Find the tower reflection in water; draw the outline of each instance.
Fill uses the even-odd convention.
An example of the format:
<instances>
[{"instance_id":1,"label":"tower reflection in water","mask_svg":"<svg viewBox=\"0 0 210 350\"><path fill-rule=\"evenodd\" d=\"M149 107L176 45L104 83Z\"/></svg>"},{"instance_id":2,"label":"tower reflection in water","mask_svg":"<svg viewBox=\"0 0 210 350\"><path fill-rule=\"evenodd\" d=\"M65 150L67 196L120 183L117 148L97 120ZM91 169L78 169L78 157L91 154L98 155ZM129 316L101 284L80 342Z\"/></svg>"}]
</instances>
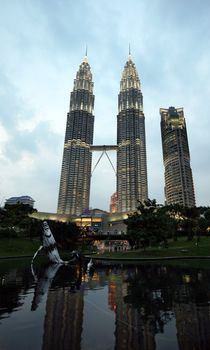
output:
<instances>
[{"instance_id":1,"label":"tower reflection in water","mask_svg":"<svg viewBox=\"0 0 210 350\"><path fill-rule=\"evenodd\" d=\"M83 349L82 342L82 336L91 333L90 327L99 327L101 320L106 312L109 317L108 310L115 318L113 333L114 337L112 349L134 349L152 350L157 348L165 348L187 350L210 350L210 310L209 306L210 296L210 271L187 268L151 265L144 265L136 267L104 266L97 267L92 278L82 274L82 270L77 267L68 269L65 265L58 269L49 289L47 298L42 349ZM90 326L84 322L84 312L91 312L91 308L83 308L90 294L94 292L97 299L105 295L107 298L107 310L99 309L95 314ZM96 295L97 290L105 290L107 294ZM103 345L102 349L106 349L106 338L100 340ZM101 305L105 305L101 298Z\"/></svg>"},{"instance_id":2,"label":"tower reflection in water","mask_svg":"<svg viewBox=\"0 0 210 350\"><path fill-rule=\"evenodd\" d=\"M45 267L40 273L35 290L32 306L32 310L36 310L38 308L44 294L47 294L46 311L44 323L42 350L49 349L63 350L71 348L76 350L81 348L80 345L82 331L83 317L83 309L84 303L83 292L81 288L82 272L81 267L75 266L69 266L55 264Z\"/></svg>"},{"instance_id":3,"label":"tower reflection in water","mask_svg":"<svg viewBox=\"0 0 210 350\"><path fill-rule=\"evenodd\" d=\"M109 280L109 305L116 314L116 326L115 331L116 345L115 349L138 349L151 350L156 349L158 343L168 344L168 349L195 350L206 350L210 349L210 310L209 306L210 294L210 275L208 270L203 272L190 269L188 274L183 274L183 269L160 266L144 266L134 269L129 269L111 274ZM176 323L175 336L170 338L172 333L167 331Z\"/></svg>"}]
</instances>

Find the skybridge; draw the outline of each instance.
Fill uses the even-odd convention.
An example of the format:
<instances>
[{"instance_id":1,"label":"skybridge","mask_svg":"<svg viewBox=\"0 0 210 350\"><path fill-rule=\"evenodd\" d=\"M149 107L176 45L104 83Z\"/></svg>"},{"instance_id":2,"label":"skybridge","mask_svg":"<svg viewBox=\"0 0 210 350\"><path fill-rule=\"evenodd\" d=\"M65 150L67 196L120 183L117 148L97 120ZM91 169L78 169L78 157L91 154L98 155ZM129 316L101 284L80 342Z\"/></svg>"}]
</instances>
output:
<instances>
[{"instance_id":1,"label":"skybridge","mask_svg":"<svg viewBox=\"0 0 210 350\"><path fill-rule=\"evenodd\" d=\"M92 175L100 161L104 155L106 156L115 174L116 175L117 175L116 170L107 152L110 151L117 151L118 147L117 145L91 145L90 147L90 151L93 152L97 152L95 151L101 152L101 154L92 171L91 175L92 177Z\"/></svg>"}]
</instances>

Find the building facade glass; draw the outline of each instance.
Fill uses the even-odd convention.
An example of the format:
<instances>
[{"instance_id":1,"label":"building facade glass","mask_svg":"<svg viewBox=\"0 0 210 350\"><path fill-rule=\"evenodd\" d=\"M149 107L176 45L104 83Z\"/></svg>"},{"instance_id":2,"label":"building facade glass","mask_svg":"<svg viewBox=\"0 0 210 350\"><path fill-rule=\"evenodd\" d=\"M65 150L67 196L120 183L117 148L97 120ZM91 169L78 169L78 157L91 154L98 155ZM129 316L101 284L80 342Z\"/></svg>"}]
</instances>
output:
<instances>
[{"instance_id":1,"label":"building facade glass","mask_svg":"<svg viewBox=\"0 0 210 350\"><path fill-rule=\"evenodd\" d=\"M169 107L168 109L162 108L160 109L161 121L161 132L162 140L163 158L165 170L165 194L166 204L179 204L183 206L190 207L195 206L195 198L193 181L192 172L190 164L190 156L186 125L183 108L179 108Z\"/></svg>"}]
</instances>

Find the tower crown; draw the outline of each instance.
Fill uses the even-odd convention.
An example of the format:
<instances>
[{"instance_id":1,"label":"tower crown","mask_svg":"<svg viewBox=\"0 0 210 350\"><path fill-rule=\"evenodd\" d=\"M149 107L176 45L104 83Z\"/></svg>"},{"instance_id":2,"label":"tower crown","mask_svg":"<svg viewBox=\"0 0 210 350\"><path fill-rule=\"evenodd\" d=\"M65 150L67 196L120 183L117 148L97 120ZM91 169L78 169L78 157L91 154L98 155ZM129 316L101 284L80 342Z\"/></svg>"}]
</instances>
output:
<instances>
[{"instance_id":1,"label":"tower crown","mask_svg":"<svg viewBox=\"0 0 210 350\"><path fill-rule=\"evenodd\" d=\"M118 111L120 112L124 110L130 109L134 109L139 110L143 112L143 99L141 91L141 86L139 78L136 67L131 57L130 50L129 53L128 59L124 67L120 84L120 92L118 102Z\"/></svg>"},{"instance_id":2,"label":"tower crown","mask_svg":"<svg viewBox=\"0 0 210 350\"><path fill-rule=\"evenodd\" d=\"M169 107L168 109L162 108L160 108L160 112L162 121L164 121L165 125L173 129L176 128L184 128L185 126L185 121L183 108L179 108Z\"/></svg>"},{"instance_id":3,"label":"tower crown","mask_svg":"<svg viewBox=\"0 0 210 350\"><path fill-rule=\"evenodd\" d=\"M132 88L139 89L141 88L139 77L137 72L136 67L133 61L132 60L131 55L129 52L128 60L125 65L124 68L121 81L120 86L121 91Z\"/></svg>"},{"instance_id":4,"label":"tower crown","mask_svg":"<svg viewBox=\"0 0 210 350\"><path fill-rule=\"evenodd\" d=\"M87 56L86 55L83 61L80 65L79 69L76 75L76 79L74 81L74 90L80 90L82 89L87 90L91 92L93 92L93 86L91 69L89 64L87 60Z\"/></svg>"},{"instance_id":5,"label":"tower crown","mask_svg":"<svg viewBox=\"0 0 210 350\"><path fill-rule=\"evenodd\" d=\"M76 110L80 110L87 111L90 113L94 112L93 111L94 103L93 86L94 86L92 79L92 75L90 66L87 60L87 54L84 58L82 63L80 64L79 69L76 74L76 79L74 80L74 84L73 91L71 94L70 107L70 111Z\"/></svg>"}]
</instances>

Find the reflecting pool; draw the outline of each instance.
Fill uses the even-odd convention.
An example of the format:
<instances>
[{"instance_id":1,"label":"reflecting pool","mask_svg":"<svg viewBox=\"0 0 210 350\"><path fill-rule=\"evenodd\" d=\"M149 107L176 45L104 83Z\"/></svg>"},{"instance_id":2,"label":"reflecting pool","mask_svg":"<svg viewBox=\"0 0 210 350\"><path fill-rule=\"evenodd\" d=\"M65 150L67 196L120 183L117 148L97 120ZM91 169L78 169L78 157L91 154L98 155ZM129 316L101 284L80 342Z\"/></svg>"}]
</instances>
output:
<instances>
[{"instance_id":1,"label":"reflecting pool","mask_svg":"<svg viewBox=\"0 0 210 350\"><path fill-rule=\"evenodd\" d=\"M30 260L1 260L0 265L0 349L7 350L40 350L67 350L82 349L99 350L118 349L133 350L137 349L146 350L160 349L169 350L181 349L186 350L210 350L210 264L208 260L198 261L185 261L181 265L162 263L128 264L100 262L95 262L95 269L91 274L87 274L85 266L63 266L55 265L30 267Z\"/></svg>"}]
</instances>

